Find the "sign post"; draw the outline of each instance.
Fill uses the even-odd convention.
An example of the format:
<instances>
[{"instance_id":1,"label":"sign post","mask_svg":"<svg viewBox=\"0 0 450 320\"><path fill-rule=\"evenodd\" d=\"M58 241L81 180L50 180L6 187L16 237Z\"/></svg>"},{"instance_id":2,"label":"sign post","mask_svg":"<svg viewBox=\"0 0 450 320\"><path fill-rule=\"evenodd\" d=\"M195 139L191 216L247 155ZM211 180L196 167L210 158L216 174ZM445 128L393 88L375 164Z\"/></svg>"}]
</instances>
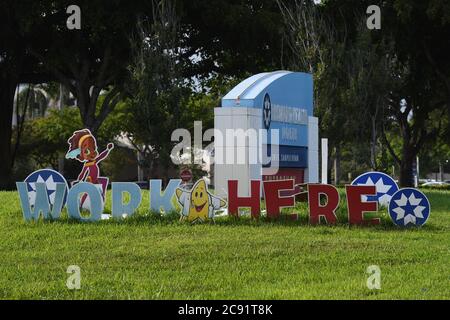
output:
<instances>
[{"instance_id":1,"label":"sign post","mask_svg":"<svg viewBox=\"0 0 450 320\"><path fill-rule=\"evenodd\" d=\"M322 138L321 141L321 156L322 154L321 161L321 183L323 184L327 184L328 182L328 139L326 138Z\"/></svg>"},{"instance_id":2,"label":"sign post","mask_svg":"<svg viewBox=\"0 0 450 320\"><path fill-rule=\"evenodd\" d=\"M185 183L191 182L193 177L192 171L188 168L185 168L181 170L180 175L180 179Z\"/></svg>"}]
</instances>

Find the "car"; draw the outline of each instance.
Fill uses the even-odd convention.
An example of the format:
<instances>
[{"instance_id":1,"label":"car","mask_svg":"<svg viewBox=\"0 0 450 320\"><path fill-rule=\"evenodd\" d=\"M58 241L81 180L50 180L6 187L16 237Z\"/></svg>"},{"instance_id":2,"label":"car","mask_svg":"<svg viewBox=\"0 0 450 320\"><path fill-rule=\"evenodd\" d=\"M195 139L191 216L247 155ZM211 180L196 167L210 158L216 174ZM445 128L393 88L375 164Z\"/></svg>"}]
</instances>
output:
<instances>
[{"instance_id":1,"label":"car","mask_svg":"<svg viewBox=\"0 0 450 320\"><path fill-rule=\"evenodd\" d=\"M444 186L449 184L445 182L438 182L434 181L432 182L427 182L421 185L422 186Z\"/></svg>"}]
</instances>

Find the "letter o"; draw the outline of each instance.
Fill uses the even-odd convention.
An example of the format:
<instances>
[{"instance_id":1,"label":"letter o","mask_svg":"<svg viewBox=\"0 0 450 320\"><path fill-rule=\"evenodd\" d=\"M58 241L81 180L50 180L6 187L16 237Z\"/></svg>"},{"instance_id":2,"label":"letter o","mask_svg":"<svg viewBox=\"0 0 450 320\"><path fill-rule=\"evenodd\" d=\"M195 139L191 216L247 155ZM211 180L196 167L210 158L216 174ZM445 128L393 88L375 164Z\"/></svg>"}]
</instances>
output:
<instances>
[{"instance_id":1,"label":"letter o","mask_svg":"<svg viewBox=\"0 0 450 320\"><path fill-rule=\"evenodd\" d=\"M67 208L69 217L75 219L86 222L91 222L100 220L103 210L103 200L102 196L100 192L94 184L84 182L80 182L75 185L70 189L68 193L67 204ZM90 215L88 218L84 218L81 216L79 202L79 195L82 193L87 193L89 197L90 201Z\"/></svg>"}]
</instances>

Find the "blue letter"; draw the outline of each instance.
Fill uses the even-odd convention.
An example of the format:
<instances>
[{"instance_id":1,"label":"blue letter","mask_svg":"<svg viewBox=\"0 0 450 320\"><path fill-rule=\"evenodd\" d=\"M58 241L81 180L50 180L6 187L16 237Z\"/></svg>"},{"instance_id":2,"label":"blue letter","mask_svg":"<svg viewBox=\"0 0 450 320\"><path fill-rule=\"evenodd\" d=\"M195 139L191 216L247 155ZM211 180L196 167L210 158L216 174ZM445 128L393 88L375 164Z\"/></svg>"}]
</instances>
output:
<instances>
[{"instance_id":1,"label":"blue letter","mask_svg":"<svg viewBox=\"0 0 450 320\"><path fill-rule=\"evenodd\" d=\"M47 193L46 184L41 182L36 182L35 185L36 189L36 193L35 202L33 210L32 210L29 202L27 184L26 182L18 182L16 183L20 198L24 219L27 221L32 220L30 219L38 220L40 215L42 214L44 220L47 219L58 219L61 213L66 185L63 183L56 183L55 198L51 211Z\"/></svg>"},{"instance_id":2,"label":"blue letter","mask_svg":"<svg viewBox=\"0 0 450 320\"><path fill-rule=\"evenodd\" d=\"M129 182L113 182L112 185L112 216L115 218L121 218L123 214L127 214L130 216L134 214L136 209L139 207L141 200L141 192L139 187L137 184ZM129 202L126 204L123 203L123 193L126 192L129 194L130 198Z\"/></svg>"},{"instance_id":3,"label":"blue letter","mask_svg":"<svg viewBox=\"0 0 450 320\"><path fill-rule=\"evenodd\" d=\"M160 212L162 206L165 213L175 210L171 201L175 193L176 188L180 185L182 179L171 179L163 194L161 191L162 185L162 180L156 180L152 179L150 182L150 207L152 211Z\"/></svg>"},{"instance_id":4,"label":"blue letter","mask_svg":"<svg viewBox=\"0 0 450 320\"><path fill-rule=\"evenodd\" d=\"M68 213L69 217L72 218L83 221L97 221L101 219L101 215L103 211L103 200L102 196L100 192L94 184L83 182L81 182L76 184L69 190L68 195L67 205ZM90 201L90 214L89 218L83 218L80 213L79 194L87 193L89 197Z\"/></svg>"}]
</instances>

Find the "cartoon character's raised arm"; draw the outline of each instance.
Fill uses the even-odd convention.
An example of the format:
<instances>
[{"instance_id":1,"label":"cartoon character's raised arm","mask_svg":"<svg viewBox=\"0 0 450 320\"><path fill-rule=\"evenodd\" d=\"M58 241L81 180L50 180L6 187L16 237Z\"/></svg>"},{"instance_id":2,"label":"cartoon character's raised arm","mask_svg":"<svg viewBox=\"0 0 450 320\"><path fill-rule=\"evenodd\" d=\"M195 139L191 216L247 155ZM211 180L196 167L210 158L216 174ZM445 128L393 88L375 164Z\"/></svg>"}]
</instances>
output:
<instances>
[{"instance_id":1,"label":"cartoon character's raised arm","mask_svg":"<svg viewBox=\"0 0 450 320\"><path fill-rule=\"evenodd\" d=\"M114 144L112 143L108 143L107 148L98 155L95 159L97 163L101 161L107 157L112 149L114 148Z\"/></svg>"}]
</instances>

